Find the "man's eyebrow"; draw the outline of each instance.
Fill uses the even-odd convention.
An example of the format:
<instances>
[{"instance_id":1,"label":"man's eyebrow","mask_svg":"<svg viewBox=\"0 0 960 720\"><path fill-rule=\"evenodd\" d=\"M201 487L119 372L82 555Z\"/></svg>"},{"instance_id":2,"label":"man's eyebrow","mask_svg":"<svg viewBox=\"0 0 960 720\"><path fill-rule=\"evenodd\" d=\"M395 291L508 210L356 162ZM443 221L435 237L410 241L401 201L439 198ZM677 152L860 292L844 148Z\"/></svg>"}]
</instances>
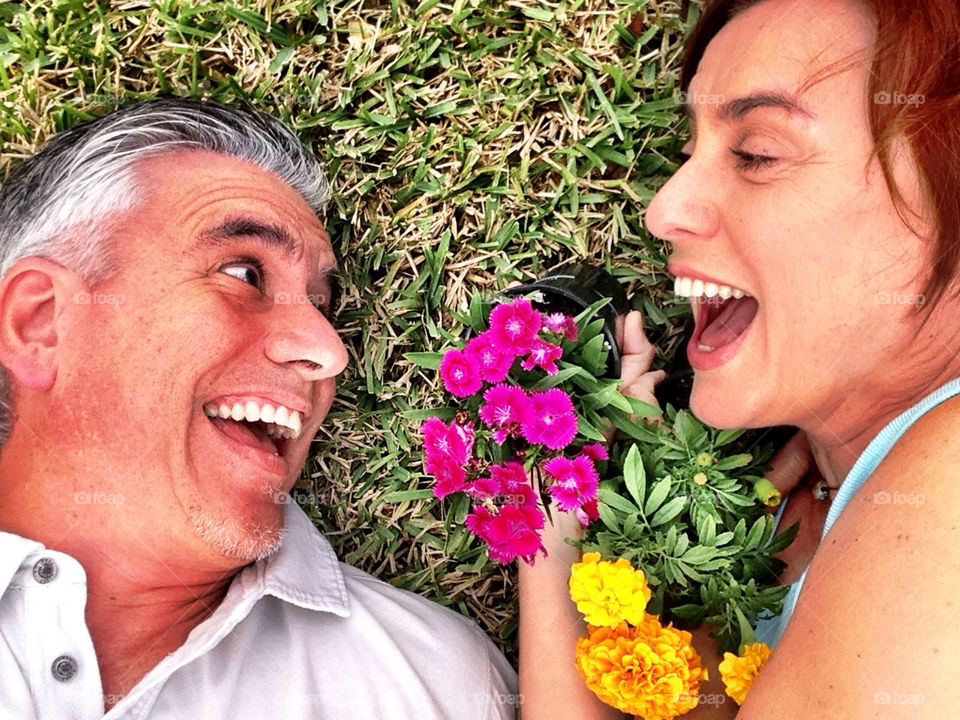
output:
<instances>
[{"instance_id":1,"label":"man's eyebrow","mask_svg":"<svg viewBox=\"0 0 960 720\"><path fill-rule=\"evenodd\" d=\"M752 111L761 108L777 108L785 110L790 114L797 115L807 118L812 118L816 116L796 98L787 93L779 91L760 91L746 96L718 104L717 116L721 121L730 122L741 120ZM695 119L695 111L689 101L684 104L684 111L691 119Z\"/></svg>"},{"instance_id":2,"label":"man's eyebrow","mask_svg":"<svg viewBox=\"0 0 960 720\"><path fill-rule=\"evenodd\" d=\"M303 249L302 244L291 236L285 229L277 225L252 218L242 216L227 218L214 227L202 232L199 237L197 247L205 247L216 246L227 243L238 238L251 238L268 247L272 247L294 258L298 258L302 255Z\"/></svg>"}]
</instances>

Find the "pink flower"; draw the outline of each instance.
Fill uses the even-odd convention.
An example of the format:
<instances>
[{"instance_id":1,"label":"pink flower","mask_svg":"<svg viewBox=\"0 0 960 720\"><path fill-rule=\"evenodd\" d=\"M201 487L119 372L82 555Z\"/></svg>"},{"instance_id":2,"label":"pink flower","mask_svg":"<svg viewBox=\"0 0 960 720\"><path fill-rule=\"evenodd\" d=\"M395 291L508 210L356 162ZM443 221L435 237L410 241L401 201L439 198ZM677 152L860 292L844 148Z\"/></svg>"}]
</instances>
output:
<instances>
[{"instance_id":1,"label":"pink flower","mask_svg":"<svg viewBox=\"0 0 960 720\"><path fill-rule=\"evenodd\" d=\"M528 480L526 472L521 464L515 461L509 461L501 465L493 465L489 467L490 477L483 477L479 478L467 488L468 495L479 500L492 499L499 504L505 505L512 504L521 506L536 505L536 496Z\"/></svg>"},{"instance_id":2,"label":"pink flower","mask_svg":"<svg viewBox=\"0 0 960 720\"><path fill-rule=\"evenodd\" d=\"M501 351L518 355L525 354L530 351L533 342L542 326L542 315L534 309L530 301L525 298L519 298L509 303L503 303L495 307L490 314L490 330L491 336Z\"/></svg>"},{"instance_id":3,"label":"pink flower","mask_svg":"<svg viewBox=\"0 0 960 720\"><path fill-rule=\"evenodd\" d=\"M476 359L457 349L451 349L445 353L439 367L440 374L447 391L458 397L467 397L474 394L480 390L483 384L480 365Z\"/></svg>"},{"instance_id":4,"label":"pink flower","mask_svg":"<svg viewBox=\"0 0 960 720\"><path fill-rule=\"evenodd\" d=\"M582 526L588 526L593 521L599 518L597 503L596 498L575 510L575 514Z\"/></svg>"},{"instance_id":5,"label":"pink flower","mask_svg":"<svg viewBox=\"0 0 960 720\"><path fill-rule=\"evenodd\" d=\"M489 469L491 475L498 483L499 487L498 491L500 496L506 499L506 503L524 506L531 505L536 505L536 498L532 487L529 482L525 469L521 463L514 461L508 461L501 465L491 465Z\"/></svg>"},{"instance_id":6,"label":"pink flower","mask_svg":"<svg viewBox=\"0 0 960 720\"><path fill-rule=\"evenodd\" d=\"M502 382L507 376L513 364L515 356L512 352L506 351L496 342L489 330L470 340L464 348L464 354L475 359L479 363L481 376L484 381L492 383Z\"/></svg>"},{"instance_id":7,"label":"pink flower","mask_svg":"<svg viewBox=\"0 0 960 720\"><path fill-rule=\"evenodd\" d=\"M598 443L583 445L581 449L583 454L595 461L603 461L609 459L609 455L605 446L605 445Z\"/></svg>"},{"instance_id":8,"label":"pink flower","mask_svg":"<svg viewBox=\"0 0 960 720\"><path fill-rule=\"evenodd\" d=\"M466 491L470 497L479 500L483 500L495 497L500 493L500 483L493 477L484 476L476 479L473 483L466 487Z\"/></svg>"},{"instance_id":9,"label":"pink flower","mask_svg":"<svg viewBox=\"0 0 960 720\"><path fill-rule=\"evenodd\" d=\"M535 366L540 367L545 370L548 374L555 374L558 370L556 361L561 358L563 354L563 350L560 346L542 341L539 338L534 340L530 352L525 359L521 362L521 366L526 370L532 370Z\"/></svg>"},{"instance_id":10,"label":"pink flower","mask_svg":"<svg viewBox=\"0 0 960 720\"><path fill-rule=\"evenodd\" d=\"M599 477L592 460L584 455L580 455L572 460L564 457L558 457L552 458L543 464L544 471L555 478L555 482L547 488L560 510L567 512L574 511L596 499L599 482Z\"/></svg>"},{"instance_id":11,"label":"pink flower","mask_svg":"<svg viewBox=\"0 0 960 720\"><path fill-rule=\"evenodd\" d=\"M501 445L511 435L519 435L523 424L529 417L531 403L529 397L522 388L501 383L486 390L483 396L485 403L479 410L480 417L488 426L494 429L494 440Z\"/></svg>"},{"instance_id":12,"label":"pink flower","mask_svg":"<svg viewBox=\"0 0 960 720\"><path fill-rule=\"evenodd\" d=\"M568 394L559 388L552 388L542 393L535 393L531 396L529 417L523 424L522 433L527 442L543 444L550 449L557 450L564 448L575 438L578 430L578 420L572 401Z\"/></svg>"},{"instance_id":13,"label":"pink flower","mask_svg":"<svg viewBox=\"0 0 960 720\"><path fill-rule=\"evenodd\" d=\"M448 460L458 465L464 465L471 456L474 444L474 427L472 422L462 426L453 421L449 425L438 418L433 417L426 420L420 430L424 440L425 468L426 472L433 473L435 468Z\"/></svg>"},{"instance_id":14,"label":"pink flower","mask_svg":"<svg viewBox=\"0 0 960 720\"><path fill-rule=\"evenodd\" d=\"M434 494L438 499L442 499L452 493L467 489L466 480L467 474L465 469L448 458L446 458L437 464L433 472L435 479Z\"/></svg>"},{"instance_id":15,"label":"pink flower","mask_svg":"<svg viewBox=\"0 0 960 720\"><path fill-rule=\"evenodd\" d=\"M547 315L544 321L544 326L550 331L555 333L564 335L567 340L575 341L578 336L578 328L574 318L563 313L558 312Z\"/></svg>"},{"instance_id":16,"label":"pink flower","mask_svg":"<svg viewBox=\"0 0 960 720\"><path fill-rule=\"evenodd\" d=\"M477 505L465 520L466 526L489 546L490 559L506 564L519 557L532 564L535 555L542 547L539 530L544 527L545 519L543 512L535 506L507 505L501 508L497 514L493 514L485 507Z\"/></svg>"},{"instance_id":17,"label":"pink flower","mask_svg":"<svg viewBox=\"0 0 960 720\"><path fill-rule=\"evenodd\" d=\"M449 425L438 418L433 417L425 421L421 429L424 440L424 471L435 477L434 495L441 499L451 493L466 489L467 472L464 467L471 455L474 444L474 435L473 422L462 426L453 421Z\"/></svg>"}]
</instances>

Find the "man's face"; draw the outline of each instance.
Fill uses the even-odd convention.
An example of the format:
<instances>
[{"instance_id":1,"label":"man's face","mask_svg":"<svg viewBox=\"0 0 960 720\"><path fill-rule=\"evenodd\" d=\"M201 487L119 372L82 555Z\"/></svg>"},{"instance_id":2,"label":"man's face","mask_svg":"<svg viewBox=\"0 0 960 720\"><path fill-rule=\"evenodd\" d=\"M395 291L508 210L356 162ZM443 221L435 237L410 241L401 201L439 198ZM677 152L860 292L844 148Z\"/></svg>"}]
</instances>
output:
<instances>
[{"instance_id":1,"label":"man's face","mask_svg":"<svg viewBox=\"0 0 960 720\"><path fill-rule=\"evenodd\" d=\"M106 246L114 256L117 274L80 300L71 332L65 333L54 394L55 411L68 419L59 438L85 472L104 473L90 484L124 494L130 532L145 521L168 542L249 562L274 550L281 538L283 518L282 494L291 488L305 461L311 441L333 401L335 377L346 365L346 352L329 319L336 298L335 259L326 231L302 197L272 174L235 158L201 151L180 151L144 161L137 170L146 194L143 202L120 221Z\"/></svg>"}]
</instances>

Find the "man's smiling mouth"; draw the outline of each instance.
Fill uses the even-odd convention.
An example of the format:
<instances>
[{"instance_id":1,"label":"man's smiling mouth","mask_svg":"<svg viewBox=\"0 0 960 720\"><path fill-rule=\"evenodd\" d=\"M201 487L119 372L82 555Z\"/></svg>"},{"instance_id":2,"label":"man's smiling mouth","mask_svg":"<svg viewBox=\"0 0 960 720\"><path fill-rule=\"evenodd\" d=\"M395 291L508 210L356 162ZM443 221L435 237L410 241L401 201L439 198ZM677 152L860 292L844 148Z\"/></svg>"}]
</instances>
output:
<instances>
[{"instance_id":1,"label":"man's smiling mouth","mask_svg":"<svg viewBox=\"0 0 960 720\"><path fill-rule=\"evenodd\" d=\"M301 413L279 404L269 403L257 398L239 397L230 397L204 403L204 412L216 428L237 442L280 457L284 457L288 441L298 439L302 432L302 418Z\"/></svg>"}]
</instances>

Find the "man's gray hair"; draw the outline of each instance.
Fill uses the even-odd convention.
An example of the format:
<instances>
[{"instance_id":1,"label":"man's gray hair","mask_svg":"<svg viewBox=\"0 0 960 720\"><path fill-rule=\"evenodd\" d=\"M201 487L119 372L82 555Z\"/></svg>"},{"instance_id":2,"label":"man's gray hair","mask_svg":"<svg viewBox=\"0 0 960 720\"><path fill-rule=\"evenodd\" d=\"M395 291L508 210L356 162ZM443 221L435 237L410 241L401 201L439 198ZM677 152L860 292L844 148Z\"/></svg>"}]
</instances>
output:
<instances>
[{"instance_id":1,"label":"man's gray hair","mask_svg":"<svg viewBox=\"0 0 960 720\"><path fill-rule=\"evenodd\" d=\"M88 284L95 285L108 278L113 269L109 248L103 245L111 230L111 220L136 207L146 196L136 177L136 164L143 159L165 153L190 149L216 152L242 159L273 173L300 193L317 214L323 209L330 197L329 185L320 163L288 127L264 113L193 98L162 98L120 108L96 120L57 134L38 152L16 167L0 187L0 279L22 258L36 256L52 259L79 273ZM0 445L6 442L12 427L13 411L8 382L0 366Z\"/></svg>"}]
</instances>

